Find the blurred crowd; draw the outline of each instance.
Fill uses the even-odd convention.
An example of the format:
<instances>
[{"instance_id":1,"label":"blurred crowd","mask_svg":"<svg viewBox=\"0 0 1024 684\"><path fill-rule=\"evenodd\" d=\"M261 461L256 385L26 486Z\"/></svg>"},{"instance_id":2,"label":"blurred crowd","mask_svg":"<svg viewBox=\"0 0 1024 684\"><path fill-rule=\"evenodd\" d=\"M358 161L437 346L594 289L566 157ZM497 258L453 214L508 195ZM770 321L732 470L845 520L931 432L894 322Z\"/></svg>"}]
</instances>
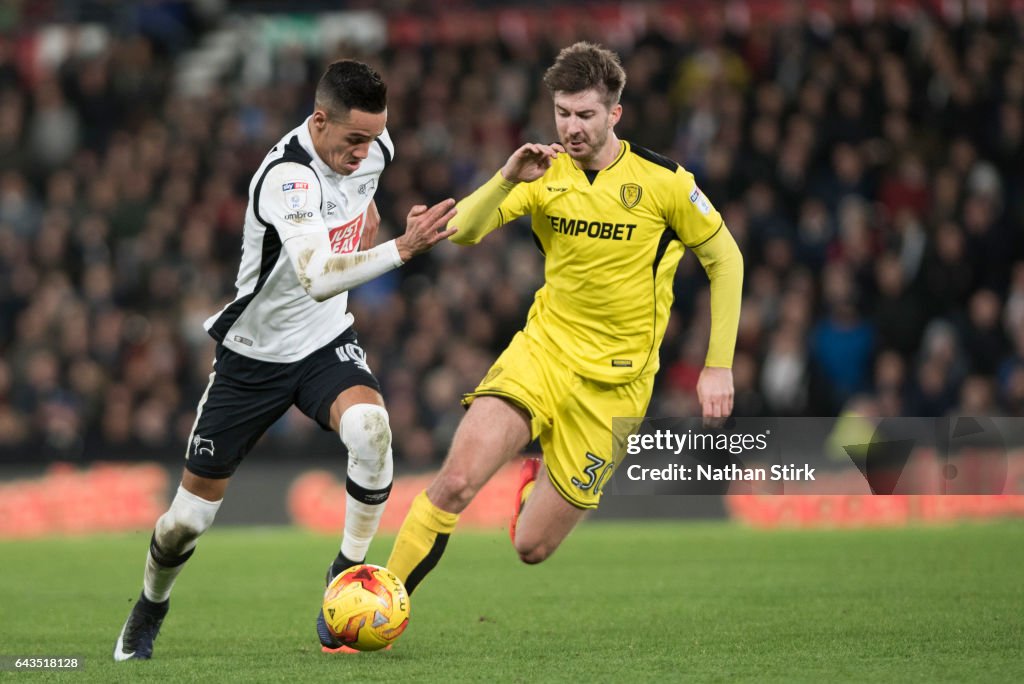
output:
<instances>
[{"instance_id":1,"label":"blurred crowd","mask_svg":"<svg viewBox=\"0 0 1024 684\"><path fill-rule=\"evenodd\" d=\"M122 452L142 455L183 451L209 371L214 345L200 324L234 296L248 182L268 148L310 112L313 88L326 63L342 55L368 60L389 83L389 128L398 151L378 190L383 239L397 234L411 205L462 197L495 172L520 141L555 141L551 102L539 79L559 48L580 37L601 41L621 52L628 77L618 135L675 159L692 171L738 241L747 262L744 301L734 369L737 415L828 416L852 409L886 416L1024 415L1024 21L1019 15L950 22L929 14L861 21L792 13L783 20L712 29L652 9L634 32L608 34L589 24L530 41L484 39L464 44L393 45L372 55L343 44L329 55L309 55L298 45L274 51L264 80L232 75L210 96L177 95L171 79L179 52L140 32L120 31L101 52L67 59L30 79L16 67L11 42L0 43L0 459L26 453L72 458ZM471 249L447 244L351 294L357 331L388 402L397 459L412 467L438 463L461 414L460 395L472 389L524 319L544 269L527 224L520 220ZM687 254L678 271L674 312L661 352L662 368L649 415L688 415L697 410L694 387L707 348L709 287L697 260ZM319 429L293 411L270 434L296 446Z\"/></svg>"}]
</instances>

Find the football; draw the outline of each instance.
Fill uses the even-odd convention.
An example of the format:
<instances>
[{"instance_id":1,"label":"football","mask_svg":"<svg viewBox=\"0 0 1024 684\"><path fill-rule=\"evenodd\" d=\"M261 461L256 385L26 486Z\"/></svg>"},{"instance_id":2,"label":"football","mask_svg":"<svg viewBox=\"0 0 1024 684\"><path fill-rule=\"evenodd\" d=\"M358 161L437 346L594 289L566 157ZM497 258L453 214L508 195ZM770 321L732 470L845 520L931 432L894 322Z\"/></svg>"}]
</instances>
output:
<instances>
[{"instance_id":1,"label":"football","mask_svg":"<svg viewBox=\"0 0 1024 684\"><path fill-rule=\"evenodd\" d=\"M399 578L386 568L368 564L361 564L350 568L339 574L328 586L324 594L323 607L324 617L329 630L343 644L360 651L372 651L384 648L396 640L407 627L410 613L410 605L408 593Z\"/></svg>"}]
</instances>

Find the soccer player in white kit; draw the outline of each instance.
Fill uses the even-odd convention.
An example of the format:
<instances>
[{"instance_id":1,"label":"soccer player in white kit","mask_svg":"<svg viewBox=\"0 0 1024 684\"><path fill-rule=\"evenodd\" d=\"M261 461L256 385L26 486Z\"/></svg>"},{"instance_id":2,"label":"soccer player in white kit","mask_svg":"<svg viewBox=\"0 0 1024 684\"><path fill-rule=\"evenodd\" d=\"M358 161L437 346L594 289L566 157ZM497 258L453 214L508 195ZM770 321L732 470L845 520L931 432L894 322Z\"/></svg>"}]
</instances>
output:
<instances>
[{"instance_id":1,"label":"soccer player in white kit","mask_svg":"<svg viewBox=\"0 0 1024 684\"><path fill-rule=\"evenodd\" d=\"M197 538L211 526L234 470L263 433L293 405L328 430L338 432L348 452L345 525L340 551L328 570L328 581L347 567L364 561L390 491L393 473L390 428L378 382L370 370L352 327L353 317L347 310L347 291L399 266L451 235L455 229L443 229L454 216L454 200L448 199L430 207L412 207L403 236L360 252L372 243L378 219L373 199L381 172L394 158L394 149L386 128L386 86L374 70L361 62L342 60L330 65L318 83L313 114L272 147L250 183L236 298L204 323L208 332L218 342L210 381L201 399L186 451L182 482L167 512L157 520L146 560L143 589L121 631L114 650L115 661L150 658L175 579L194 550ZM318 632L324 648L339 648L319 615Z\"/></svg>"}]
</instances>

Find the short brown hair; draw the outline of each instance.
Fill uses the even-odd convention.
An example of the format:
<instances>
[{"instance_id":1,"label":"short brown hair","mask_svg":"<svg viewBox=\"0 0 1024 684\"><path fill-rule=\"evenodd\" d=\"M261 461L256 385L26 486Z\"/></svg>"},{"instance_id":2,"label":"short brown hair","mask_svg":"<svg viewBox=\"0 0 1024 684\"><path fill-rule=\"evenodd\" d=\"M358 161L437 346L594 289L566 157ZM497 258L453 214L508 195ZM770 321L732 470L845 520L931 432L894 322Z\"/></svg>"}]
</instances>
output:
<instances>
[{"instance_id":1,"label":"short brown hair","mask_svg":"<svg viewBox=\"0 0 1024 684\"><path fill-rule=\"evenodd\" d=\"M618 103L626 81L626 75L617 54L597 44L586 42L578 42L561 50L554 64L544 73L543 82L552 94L560 91L568 93L577 93L590 89L594 89L604 92L605 101L609 108Z\"/></svg>"}]
</instances>

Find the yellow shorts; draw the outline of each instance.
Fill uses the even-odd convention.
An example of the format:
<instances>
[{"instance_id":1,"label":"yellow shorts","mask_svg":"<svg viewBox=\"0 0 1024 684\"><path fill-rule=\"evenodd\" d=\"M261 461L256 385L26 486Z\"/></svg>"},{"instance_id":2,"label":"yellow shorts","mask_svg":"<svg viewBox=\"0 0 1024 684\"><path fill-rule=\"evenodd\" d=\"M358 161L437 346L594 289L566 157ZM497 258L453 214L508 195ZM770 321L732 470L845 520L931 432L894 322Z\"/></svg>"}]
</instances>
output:
<instances>
[{"instance_id":1,"label":"yellow shorts","mask_svg":"<svg viewBox=\"0 0 1024 684\"><path fill-rule=\"evenodd\" d=\"M620 385L605 384L579 376L563 362L520 331L493 365L474 392L465 395L463 402L467 407L477 396L493 396L505 399L527 411L531 417L532 438L539 438L549 479L566 501L579 508L592 509L597 507L604 486L614 471L612 417L643 417L652 395L654 374Z\"/></svg>"}]
</instances>

